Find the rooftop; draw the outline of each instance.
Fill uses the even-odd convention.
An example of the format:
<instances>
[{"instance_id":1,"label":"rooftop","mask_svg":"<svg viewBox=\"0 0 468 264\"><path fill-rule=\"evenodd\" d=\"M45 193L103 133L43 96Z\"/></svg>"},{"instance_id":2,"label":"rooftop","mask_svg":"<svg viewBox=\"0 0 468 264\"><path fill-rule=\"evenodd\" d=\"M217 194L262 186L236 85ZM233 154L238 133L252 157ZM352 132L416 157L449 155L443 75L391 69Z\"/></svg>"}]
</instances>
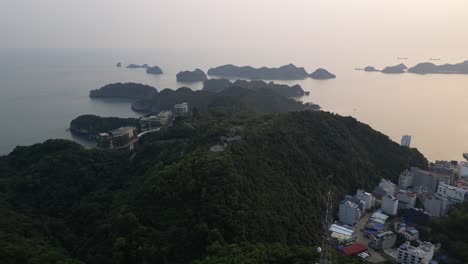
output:
<instances>
[{"instance_id":1,"label":"rooftop","mask_svg":"<svg viewBox=\"0 0 468 264\"><path fill-rule=\"evenodd\" d=\"M332 224L330 227L329 231L344 235L351 236L354 232L353 230L346 228L342 226L336 224Z\"/></svg>"},{"instance_id":2,"label":"rooftop","mask_svg":"<svg viewBox=\"0 0 468 264\"><path fill-rule=\"evenodd\" d=\"M345 254L349 256L358 254L364 252L368 250L368 247L362 244L358 243L355 243L351 245L342 249L342 250Z\"/></svg>"},{"instance_id":3,"label":"rooftop","mask_svg":"<svg viewBox=\"0 0 468 264\"><path fill-rule=\"evenodd\" d=\"M135 130L136 128L137 127L128 126L126 127L121 127L117 129L107 132L113 135L111 136L121 136L129 133L130 132Z\"/></svg>"}]
</instances>

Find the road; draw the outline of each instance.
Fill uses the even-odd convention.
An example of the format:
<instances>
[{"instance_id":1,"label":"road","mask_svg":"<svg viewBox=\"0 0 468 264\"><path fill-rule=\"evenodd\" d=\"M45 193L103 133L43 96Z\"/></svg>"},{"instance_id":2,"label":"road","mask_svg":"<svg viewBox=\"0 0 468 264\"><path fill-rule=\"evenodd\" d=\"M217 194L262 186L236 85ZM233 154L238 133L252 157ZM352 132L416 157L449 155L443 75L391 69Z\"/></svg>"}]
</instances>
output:
<instances>
[{"instance_id":1,"label":"road","mask_svg":"<svg viewBox=\"0 0 468 264\"><path fill-rule=\"evenodd\" d=\"M365 245L368 246L370 240L364 236L362 231L364 228L371 215L367 214L360 219L359 219L355 226L356 230L357 239L356 240L357 242ZM385 258L381 256L382 255L369 247L368 251L370 255L371 256L365 260L372 263L380 263L385 262Z\"/></svg>"}]
</instances>

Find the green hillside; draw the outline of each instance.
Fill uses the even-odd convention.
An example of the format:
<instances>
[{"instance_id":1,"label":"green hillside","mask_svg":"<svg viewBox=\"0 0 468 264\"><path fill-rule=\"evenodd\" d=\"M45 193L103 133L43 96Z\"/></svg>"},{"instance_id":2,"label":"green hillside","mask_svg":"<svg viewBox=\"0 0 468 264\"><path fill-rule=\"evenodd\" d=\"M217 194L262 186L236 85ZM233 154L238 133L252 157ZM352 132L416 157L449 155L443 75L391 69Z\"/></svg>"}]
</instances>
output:
<instances>
[{"instance_id":1,"label":"green hillside","mask_svg":"<svg viewBox=\"0 0 468 264\"><path fill-rule=\"evenodd\" d=\"M395 180L401 171L412 165L426 167L428 162L417 150L400 147L386 136L351 118L318 111L303 111L246 118L192 119L180 120L169 130L161 133L160 140L156 138L132 155L123 152L88 150L68 141L54 140L28 147L20 147L7 156L0 159L0 245L0 263L129 263L193 263L222 263L228 253L239 257L238 263L314 263L316 256L313 249L318 243L327 190L334 189L337 199L343 194L356 188L373 186L383 177ZM224 152L214 153L208 149L218 143L221 135L240 135L243 140L229 145Z\"/></svg>"}]
</instances>

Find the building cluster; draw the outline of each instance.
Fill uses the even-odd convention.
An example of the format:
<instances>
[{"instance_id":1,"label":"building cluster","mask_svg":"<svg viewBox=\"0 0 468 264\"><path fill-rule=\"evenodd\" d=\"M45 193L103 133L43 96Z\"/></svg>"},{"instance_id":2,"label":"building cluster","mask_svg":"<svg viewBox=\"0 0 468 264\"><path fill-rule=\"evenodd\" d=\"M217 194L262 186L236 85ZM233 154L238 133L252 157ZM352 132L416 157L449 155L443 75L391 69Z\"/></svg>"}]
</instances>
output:
<instances>
[{"instance_id":1,"label":"building cluster","mask_svg":"<svg viewBox=\"0 0 468 264\"><path fill-rule=\"evenodd\" d=\"M188 103L183 103L174 105L174 111L162 111L155 115L143 117L139 120L141 134L137 134L138 128L134 126L121 127L117 129L98 134L96 138L98 148L111 149L122 149L133 150L142 135L153 132L158 132L161 128L168 127L172 124L174 117L189 116L189 107Z\"/></svg>"},{"instance_id":2,"label":"building cluster","mask_svg":"<svg viewBox=\"0 0 468 264\"><path fill-rule=\"evenodd\" d=\"M448 212L451 206L464 201L468 198L468 167L466 163L438 161L430 166L429 170L424 170L414 167L401 173L396 184L386 179L382 179L371 194L359 189L354 196L346 195L339 205L338 219L340 223L335 223L330 230L331 236L336 243L343 245L354 245L359 232L364 237L368 239L368 247L377 250L389 250L394 252L393 257L400 263L430 263L438 247L429 242L420 241L418 226L427 224L434 218L444 217ZM362 255L364 248L361 244L346 251ZM405 238L406 242L401 245L396 245L398 235ZM367 214L366 223L358 222ZM339 247L342 252L348 247ZM369 216L368 212L372 212Z\"/></svg>"}]
</instances>

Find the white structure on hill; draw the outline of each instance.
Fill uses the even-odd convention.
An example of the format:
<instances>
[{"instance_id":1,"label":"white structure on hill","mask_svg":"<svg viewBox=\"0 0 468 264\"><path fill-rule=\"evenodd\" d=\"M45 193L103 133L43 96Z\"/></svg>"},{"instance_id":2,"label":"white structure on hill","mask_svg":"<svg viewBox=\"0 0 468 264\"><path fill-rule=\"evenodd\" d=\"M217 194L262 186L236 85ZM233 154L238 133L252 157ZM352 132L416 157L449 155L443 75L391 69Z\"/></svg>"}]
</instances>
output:
<instances>
[{"instance_id":1,"label":"white structure on hill","mask_svg":"<svg viewBox=\"0 0 468 264\"><path fill-rule=\"evenodd\" d=\"M383 197L387 195L395 195L396 185L390 181L385 179L382 179L379 184L377 188L375 189L374 194L379 197Z\"/></svg>"},{"instance_id":2,"label":"white structure on hill","mask_svg":"<svg viewBox=\"0 0 468 264\"><path fill-rule=\"evenodd\" d=\"M183 116L188 115L189 111L189 107L188 103L184 102L185 103L177 104L174 107L174 114L177 116Z\"/></svg>"},{"instance_id":3,"label":"white structure on hill","mask_svg":"<svg viewBox=\"0 0 468 264\"><path fill-rule=\"evenodd\" d=\"M372 194L369 193L364 191L365 190L358 189L356 193L355 197L365 202L365 206L366 210L369 210L375 206L375 199Z\"/></svg>"},{"instance_id":4,"label":"white structure on hill","mask_svg":"<svg viewBox=\"0 0 468 264\"><path fill-rule=\"evenodd\" d=\"M432 260L434 253L435 249L434 245L428 242L423 242L417 247L411 246L410 242L403 243L398 249L398 264L428 264Z\"/></svg>"},{"instance_id":5,"label":"white structure on hill","mask_svg":"<svg viewBox=\"0 0 468 264\"><path fill-rule=\"evenodd\" d=\"M404 135L401 140L401 146L403 146L410 147L411 143L411 136L409 135Z\"/></svg>"},{"instance_id":6,"label":"white structure on hill","mask_svg":"<svg viewBox=\"0 0 468 264\"><path fill-rule=\"evenodd\" d=\"M391 215L395 215L397 214L398 206L398 200L392 195L387 195L383 197L382 202L382 211L384 214Z\"/></svg>"},{"instance_id":7,"label":"white structure on hill","mask_svg":"<svg viewBox=\"0 0 468 264\"><path fill-rule=\"evenodd\" d=\"M340 204L339 211L339 221L344 224L349 225L351 226L355 224L356 220L360 218L361 213L359 209L359 206L352 202L343 200Z\"/></svg>"}]
</instances>

